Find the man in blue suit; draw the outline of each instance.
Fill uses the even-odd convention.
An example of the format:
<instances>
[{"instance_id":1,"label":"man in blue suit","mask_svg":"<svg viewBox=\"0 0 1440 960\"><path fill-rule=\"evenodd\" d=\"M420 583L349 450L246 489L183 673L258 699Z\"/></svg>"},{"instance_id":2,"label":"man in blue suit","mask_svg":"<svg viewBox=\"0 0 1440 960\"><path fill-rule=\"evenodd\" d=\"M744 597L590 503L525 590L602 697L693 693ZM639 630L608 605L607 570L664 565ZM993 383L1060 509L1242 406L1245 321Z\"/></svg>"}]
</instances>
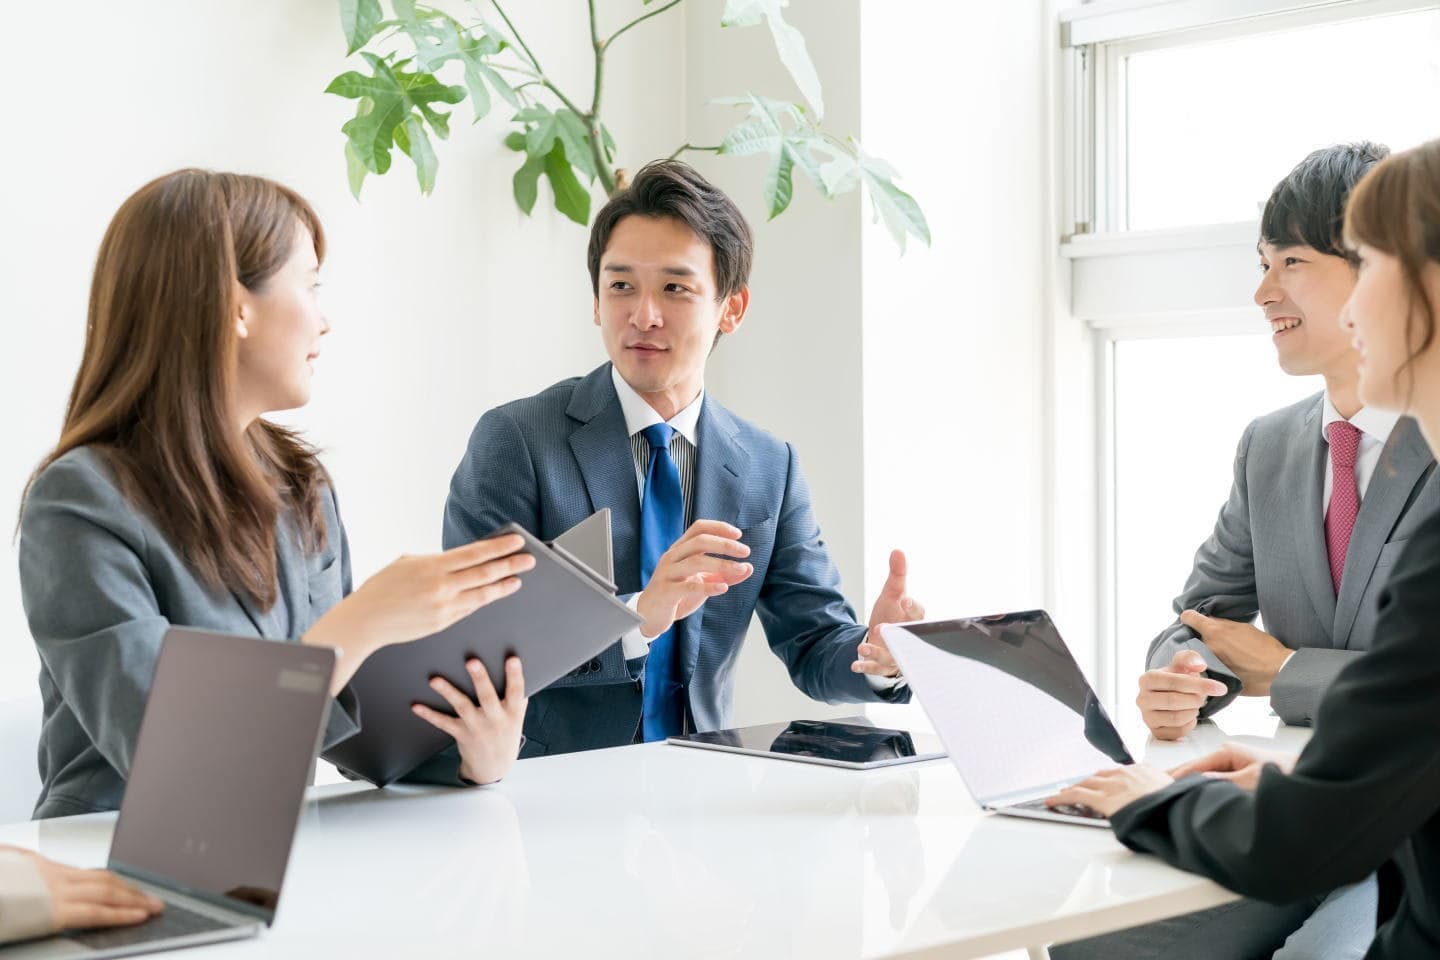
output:
<instances>
[{"instance_id":1,"label":"man in blue suit","mask_svg":"<svg viewBox=\"0 0 1440 960\"><path fill-rule=\"evenodd\" d=\"M605 747L730 726L735 665L753 613L758 611L769 642L800 690L823 702L907 701L910 693L879 633L878 624L923 618L923 610L905 594L906 560L898 550L891 555L890 575L867 625L858 624L812 512L809 492L793 447L732 414L703 390L707 358L719 339L740 329L750 301L751 231L733 202L685 163L666 161L649 164L596 215L587 255L595 295L594 314L611 363L534 395L490 410L479 421L453 479L445 511L444 542L448 546L475 541L506 522L515 522L551 540L602 507L611 511L619 593L645 618L642 626L583 667L530 698L522 757Z\"/></svg>"}]
</instances>

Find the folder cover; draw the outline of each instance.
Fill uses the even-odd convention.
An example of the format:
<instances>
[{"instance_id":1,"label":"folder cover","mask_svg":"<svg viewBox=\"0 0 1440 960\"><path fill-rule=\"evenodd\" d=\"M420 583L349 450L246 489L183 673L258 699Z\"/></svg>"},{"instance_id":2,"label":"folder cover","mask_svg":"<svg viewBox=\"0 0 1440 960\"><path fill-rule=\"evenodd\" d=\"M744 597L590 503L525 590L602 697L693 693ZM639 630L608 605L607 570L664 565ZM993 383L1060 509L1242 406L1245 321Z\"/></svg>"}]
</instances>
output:
<instances>
[{"instance_id":1,"label":"folder cover","mask_svg":"<svg viewBox=\"0 0 1440 960\"><path fill-rule=\"evenodd\" d=\"M606 649L643 621L641 617L615 597L610 568L608 511L602 511L561 537L553 548L512 522L489 535L516 533L525 539L524 551L535 557L536 567L520 575L522 589L480 609L442 631L418 640L382 648L366 660L348 685L358 702L361 732L328 750L323 757L346 771L380 786L393 782L452 743L451 738L412 713L411 706L418 701L450 714L450 707L429 686L430 679L439 674L472 698L475 690L464 665L471 656L480 658L498 692L504 696L504 661L511 653L521 657L528 692L539 691Z\"/></svg>"}]
</instances>

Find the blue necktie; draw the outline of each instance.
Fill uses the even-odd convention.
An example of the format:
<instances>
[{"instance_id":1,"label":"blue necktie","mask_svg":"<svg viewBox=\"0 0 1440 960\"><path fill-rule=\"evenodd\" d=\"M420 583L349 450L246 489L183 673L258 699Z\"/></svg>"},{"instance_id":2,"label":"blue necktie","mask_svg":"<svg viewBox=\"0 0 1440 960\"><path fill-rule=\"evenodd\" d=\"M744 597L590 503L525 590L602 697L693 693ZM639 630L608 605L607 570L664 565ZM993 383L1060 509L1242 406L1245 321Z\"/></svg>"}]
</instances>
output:
<instances>
[{"instance_id":1,"label":"blue necktie","mask_svg":"<svg viewBox=\"0 0 1440 960\"><path fill-rule=\"evenodd\" d=\"M642 432L651 449L641 510L641 585L647 585L661 557L684 533L684 503L678 469L670 453L669 443L674 431L669 425L661 423L647 428ZM642 718L642 735L647 743L683 733L684 697L678 662L676 627L672 626L651 642L645 666Z\"/></svg>"}]
</instances>

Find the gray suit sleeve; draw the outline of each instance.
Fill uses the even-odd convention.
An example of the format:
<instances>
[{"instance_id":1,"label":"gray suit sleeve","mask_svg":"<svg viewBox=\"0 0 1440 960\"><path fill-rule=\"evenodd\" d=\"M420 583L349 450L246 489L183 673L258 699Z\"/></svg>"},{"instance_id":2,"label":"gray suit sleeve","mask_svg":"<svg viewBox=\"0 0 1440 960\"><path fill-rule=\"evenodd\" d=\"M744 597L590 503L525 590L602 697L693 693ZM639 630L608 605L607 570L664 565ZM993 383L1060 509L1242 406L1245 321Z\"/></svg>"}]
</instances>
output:
<instances>
[{"instance_id":1,"label":"gray suit sleeve","mask_svg":"<svg viewBox=\"0 0 1440 960\"><path fill-rule=\"evenodd\" d=\"M1235 457L1231 492L1218 517L1213 532L1197 552L1191 572L1181 594L1172 602L1177 619L1151 642L1147 659L1147 669L1158 669L1167 665L1182 649L1200 653L1207 663L1207 676L1226 684L1227 694L1210 699L1200 712L1203 717L1217 712L1239 695L1242 683L1177 615L1191 608L1209 616L1252 622L1259 610L1250 522L1246 459L1256 423L1252 421L1242 436Z\"/></svg>"},{"instance_id":2,"label":"gray suit sleeve","mask_svg":"<svg viewBox=\"0 0 1440 960\"><path fill-rule=\"evenodd\" d=\"M322 751L352 736L360 730L359 708L354 695L347 687L332 699L326 719L326 726L322 740ZM347 534L339 510L338 499L332 482L328 487L333 517L330 535L338 539L338 551L341 568L341 600L353 594L353 574L350 548Z\"/></svg>"},{"instance_id":3,"label":"gray suit sleeve","mask_svg":"<svg viewBox=\"0 0 1440 960\"><path fill-rule=\"evenodd\" d=\"M19 556L23 603L40 659L88 737L119 775L127 777L162 638L169 624L160 609L145 562L146 546L143 532L132 508L110 482L81 462L55 462L37 478L28 495L22 516Z\"/></svg>"},{"instance_id":4,"label":"gray suit sleeve","mask_svg":"<svg viewBox=\"0 0 1440 960\"><path fill-rule=\"evenodd\" d=\"M1304 647L1296 650L1277 675L1271 685L1271 706L1285 724L1311 726L1322 698L1342 669L1360 657L1365 651L1359 650Z\"/></svg>"}]
</instances>

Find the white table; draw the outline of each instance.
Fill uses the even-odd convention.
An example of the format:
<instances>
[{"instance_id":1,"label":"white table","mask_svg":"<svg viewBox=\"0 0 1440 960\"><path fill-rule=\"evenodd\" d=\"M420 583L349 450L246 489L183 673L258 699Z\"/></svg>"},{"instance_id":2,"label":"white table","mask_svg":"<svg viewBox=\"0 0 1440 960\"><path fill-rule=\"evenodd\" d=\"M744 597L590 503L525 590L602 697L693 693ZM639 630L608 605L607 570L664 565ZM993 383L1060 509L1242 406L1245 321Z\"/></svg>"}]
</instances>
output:
<instances>
[{"instance_id":1,"label":"white table","mask_svg":"<svg viewBox=\"0 0 1440 960\"><path fill-rule=\"evenodd\" d=\"M275 927L258 939L191 951L202 957L431 956L635 958L718 957L976 957L1023 948L1043 957L1045 945L1225 903L1234 897L1215 884L1126 851L1108 831L980 815L947 760L872 772L855 772L654 744L525 761L498 787L473 790L404 788L379 791L353 784L318 788L304 812ZM30 846L56 859L87 865L103 865L114 816L98 815L0 827L0 842ZM1203 728L1190 744L1152 744L1146 755L1166 764L1178 762L1236 733L1227 725ZM1298 748L1306 733L1261 721L1253 742Z\"/></svg>"}]
</instances>

